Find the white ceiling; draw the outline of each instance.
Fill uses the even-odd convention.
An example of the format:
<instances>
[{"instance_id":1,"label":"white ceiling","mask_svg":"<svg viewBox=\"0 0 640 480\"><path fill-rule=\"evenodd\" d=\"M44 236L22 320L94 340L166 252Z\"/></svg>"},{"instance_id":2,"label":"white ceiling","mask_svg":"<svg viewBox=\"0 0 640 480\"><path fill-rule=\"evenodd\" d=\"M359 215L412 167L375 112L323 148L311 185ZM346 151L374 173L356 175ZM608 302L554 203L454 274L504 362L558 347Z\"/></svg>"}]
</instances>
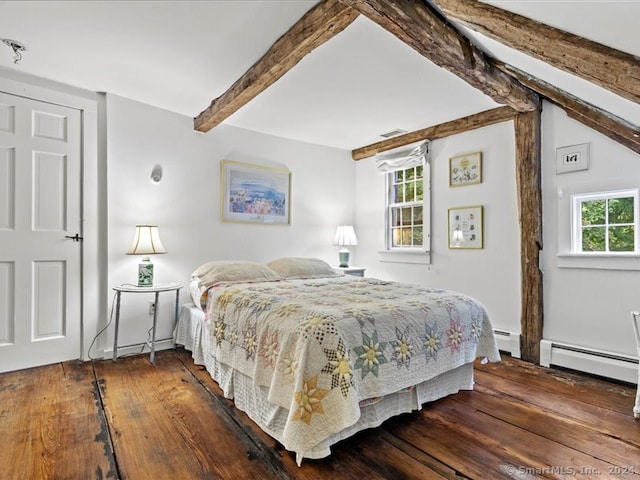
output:
<instances>
[{"instance_id":1,"label":"white ceiling","mask_svg":"<svg viewBox=\"0 0 640 480\"><path fill-rule=\"evenodd\" d=\"M193 117L220 95L317 1L299 0L235 1L0 1L0 38L9 38L25 43L28 49L19 65L13 65L11 49L0 44L0 68L27 73L92 91L104 91ZM498 106L490 98L434 65L368 19L360 16L350 27L303 59L293 70L225 121L226 124L287 138L345 149L357 148L383 139L378 135L398 128L411 131ZM640 56L639 2L585 1L581 2L493 1L492 4ZM500 59L551 82L634 123L640 125L640 106L468 30L464 30L484 49Z\"/></svg>"}]
</instances>

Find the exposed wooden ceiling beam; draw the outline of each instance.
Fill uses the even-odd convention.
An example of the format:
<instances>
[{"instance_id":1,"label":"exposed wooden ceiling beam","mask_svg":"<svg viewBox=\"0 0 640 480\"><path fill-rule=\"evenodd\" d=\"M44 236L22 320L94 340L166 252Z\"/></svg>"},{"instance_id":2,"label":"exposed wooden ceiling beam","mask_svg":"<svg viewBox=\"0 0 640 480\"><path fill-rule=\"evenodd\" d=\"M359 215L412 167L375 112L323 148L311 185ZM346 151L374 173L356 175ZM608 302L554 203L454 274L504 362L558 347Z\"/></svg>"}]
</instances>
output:
<instances>
[{"instance_id":1,"label":"exposed wooden ceiling beam","mask_svg":"<svg viewBox=\"0 0 640 480\"><path fill-rule=\"evenodd\" d=\"M194 129L205 133L223 121L274 83L308 54L343 30L359 16L358 12L336 0L324 0L306 13L297 23L275 42L263 56L223 94L211 102L210 106L194 119Z\"/></svg>"},{"instance_id":2,"label":"exposed wooden ceiling beam","mask_svg":"<svg viewBox=\"0 0 640 480\"><path fill-rule=\"evenodd\" d=\"M353 150L352 155L353 160L359 160L373 156L381 152L407 145L423 140L433 140L446 137L471 130L510 120L514 118L518 112L508 106L504 106L482 112L405 134Z\"/></svg>"},{"instance_id":3,"label":"exposed wooden ceiling beam","mask_svg":"<svg viewBox=\"0 0 640 480\"><path fill-rule=\"evenodd\" d=\"M556 67L583 78L634 102L640 103L640 58L629 54L507 11L475 0L432 0L448 17L458 20L470 28L513 48L517 49Z\"/></svg>"},{"instance_id":4,"label":"exposed wooden ceiling beam","mask_svg":"<svg viewBox=\"0 0 640 480\"><path fill-rule=\"evenodd\" d=\"M413 48L419 53L437 65L453 73L492 98L498 103L508 105L520 112L535 110L538 106L537 98L532 93L517 82L493 67L482 52L476 47L435 9L425 1L413 0L341 0L382 27Z\"/></svg>"},{"instance_id":5,"label":"exposed wooden ceiling beam","mask_svg":"<svg viewBox=\"0 0 640 480\"><path fill-rule=\"evenodd\" d=\"M514 67L504 64L496 63L497 68L513 76L523 84L535 91L543 97L565 110L568 116L599 132L635 152L640 154L640 127L600 108L582 100L569 93L558 88L544 81L519 70Z\"/></svg>"}]
</instances>

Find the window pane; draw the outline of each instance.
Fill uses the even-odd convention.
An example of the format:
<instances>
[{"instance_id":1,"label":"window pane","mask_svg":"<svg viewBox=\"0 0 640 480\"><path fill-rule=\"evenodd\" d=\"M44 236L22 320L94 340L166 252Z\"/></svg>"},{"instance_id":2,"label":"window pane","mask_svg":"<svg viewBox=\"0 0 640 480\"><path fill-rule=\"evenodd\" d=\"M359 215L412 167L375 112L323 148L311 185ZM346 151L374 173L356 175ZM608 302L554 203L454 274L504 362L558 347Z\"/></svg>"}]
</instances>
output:
<instances>
[{"instance_id":1,"label":"window pane","mask_svg":"<svg viewBox=\"0 0 640 480\"><path fill-rule=\"evenodd\" d=\"M415 183L411 182L404 185L406 186L405 193L405 202L411 202L415 201Z\"/></svg>"},{"instance_id":2,"label":"window pane","mask_svg":"<svg viewBox=\"0 0 640 480\"><path fill-rule=\"evenodd\" d=\"M411 225L412 223L412 208L410 207L403 207L402 210L402 224L405 225Z\"/></svg>"},{"instance_id":3,"label":"window pane","mask_svg":"<svg viewBox=\"0 0 640 480\"><path fill-rule=\"evenodd\" d=\"M413 180L415 177L415 168L411 168L404 171L406 172L405 176L405 180Z\"/></svg>"},{"instance_id":4,"label":"window pane","mask_svg":"<svg viewBox=\"0 0 640 480\"><path fill-rule=\"evenodd\" d=\"M424 181L420 180L416 182L416 201L420 201L423 200L423 182Z\"/></svg>"},{"instance_id":5,"label":"window pane","mask_svg":"<svg viewBox=\"0 0 640 480\"><path fill-rule=\"evenodd\" d=\"M403 181L404 177L404 172L405 171L402 170L394 172L394 183L399 183Z\"/></svg>"},{"instance_id":6,"label":"window pane","mask_svg":"<svg viewBox=\"0 0 640 480\"><path fill-rule=\"evenodd\" d=\"M394 196L393 203L400 203L405 201L404 198L404 191L405 185L403 184L399 184L394 187Z\"/></svg>"},{"instance_id":7,"label":"window pane","mask_svg":"<svg viewBox=\"0 0 640 480\"><path fill-rule=\"evenodd\" d=\"M582 223L583 226L590 225L605 225L605 200L595 200L593 201L586 201L581 203L581 207Z\"/></svg>"},{"instance_id":8,"label":"window pane","mask_svg":"<svg viewBox=\"0 0 640 480\"><path fill-rule=\"evenodd\" d=\"M584 228L582 231L582 251L587 252L606 251L605 238L605 227L594 227L590 228Z\"/></svg>"},{"instance_id":9,"label":"window pane","mask_svg":"<svg viewBox=\"0 0 640 480\"><path fill-rule=\"evenodd\" d=\"M610 199L608 207L609 212L609 224L630 223L634 223L634 206L633 197L628 197L626 198L618 198Z\"/></svg>"},{"instance_id":10,"label":"window pane","mask_svg":"<svg viewBox=\"0 0 640 480\"><path fill-rule=\"evenodd\" d=\"M415 227L413 230L413 240L412 244L416 246L419 246L423 245L423 231L422 227Z\"/></svg>"},{"instance_id":11,"label":"window pane","mask_svg":"<svg viewBox=\"0 0 640 480\"><path fill-rule=\"evenodd\" d=\"M396 228L392 228L392 246L395 247L401 246L401 233L400 229Z\"/></svg>"},{"instance_id":12,"label":"window pane","mask_svg":"<svg viewBox=\"0 0 640 480\"><path fill-rule=\"evenodd\" d=\"M408 227L404 227L400 230L402 231L402 245L411 245L412 239L412 228Z\"/></svg>"},{"instance_id":13,"label":"window pane","mask_svg":"<svg viewBox=\"0 0 640 480\"><path fill-rule=\"evenodd\" d=\"M394 208L396 207L392 208L392 218L391 225L394 227L401 226L401 217L400 212L401 214L401 209L399 208Z\"/></svg>"},{"instance_id":14,"label":"window pane","mask_svg":"<svg viewBox=\"0 0 640 480\"><path fill-rule=\"evenodd\" d=\"M609 251L634 251L634 226L622 226L620 227L610 227L609 232Z\"/></svg>"},{"instance_id":15,"label":"window pane","mask_svg":"<svg viewBox=\"0 0 640 480\"><path fill-rule=\"evenodd\" d=\"M415 206L413 210L413 224L416 225L422 225L423 223L423 207L421 206Z\"/></svg>"},{"instance_id":16,"label":"window pane","mask_svg":"<svg viewBox=\"0 0 640 480\"><path fill-rule=\"evenodd\" d=\"M416 179L422 179L423 177L423 166L421 165L416 167Z\"/></svg>"}]
</instances>

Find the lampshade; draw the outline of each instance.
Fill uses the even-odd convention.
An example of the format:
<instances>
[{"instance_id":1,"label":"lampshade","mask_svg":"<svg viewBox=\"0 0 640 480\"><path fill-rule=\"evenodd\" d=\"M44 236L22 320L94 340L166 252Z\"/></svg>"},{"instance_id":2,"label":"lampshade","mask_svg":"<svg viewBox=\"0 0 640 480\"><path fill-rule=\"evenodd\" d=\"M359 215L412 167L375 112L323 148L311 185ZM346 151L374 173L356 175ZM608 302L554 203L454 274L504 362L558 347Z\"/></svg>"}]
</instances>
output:
<instances>
[{"instance_id":1,"label":"lampshade","mask_svg":"<svg viewBox=\"0 0 640 480\"><path fill-rule=\"evenodd\" d=\"M350 246L358 244L356 235L353 226L338 226L336 232L334 239L333 245L342 246Z\"/></svg>"},{"instance_id":2,"label":"lampshade","mask_svg":"<svg viewBox=\"0 0 640 480\"><path fill-rule=\"evenodd\" d=\"M136 228L135 237L133 243L130 248L126 253L129 254L140 255L159 254L168 253L160 241L158 227L154 225L137 225Z\"/></svg>"},{"instance_id":3,"label":"lampshade","mask_svg":"<svg viewBox=\"0 0 640 480\"><path fill-rule=\"evenodd\" d=\"M339 253L339 258L340 260L339 267L348 267L349 263L350 253L346 246L358 245L357 238L353 226L338 226L336 232L333 243L335 245L343 247Z\"/></svg>"}]
</instances>

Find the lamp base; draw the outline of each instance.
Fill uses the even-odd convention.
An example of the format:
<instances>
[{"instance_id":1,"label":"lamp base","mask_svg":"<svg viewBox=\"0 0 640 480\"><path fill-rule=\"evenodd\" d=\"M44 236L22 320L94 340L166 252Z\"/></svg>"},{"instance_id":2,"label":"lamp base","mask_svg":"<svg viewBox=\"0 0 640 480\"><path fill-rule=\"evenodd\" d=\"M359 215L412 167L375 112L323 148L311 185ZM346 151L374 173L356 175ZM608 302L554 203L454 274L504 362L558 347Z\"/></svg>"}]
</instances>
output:
<instances>
[{"instance_id":1,"label":"lamp base","mask_svg":"<svg viewBox=\"0 0 640 480\"><path fill-rule=\"evenodd\" d=\"M348 250L344 249L339 251L339 267L348 267L349 265L350 253Z\"/></svg>"},{"instance_id":2,"label":"lamp base","mask_svg":"<svg viewBox=\"0 0 640 480\"><path fill-rule=\"evenodd\" d=\"M143 257L142 262L138 266L138 287L149 287L153 286L154 268L153 264L150 261L149 257Z\"/></svg>"}]
</instances>

